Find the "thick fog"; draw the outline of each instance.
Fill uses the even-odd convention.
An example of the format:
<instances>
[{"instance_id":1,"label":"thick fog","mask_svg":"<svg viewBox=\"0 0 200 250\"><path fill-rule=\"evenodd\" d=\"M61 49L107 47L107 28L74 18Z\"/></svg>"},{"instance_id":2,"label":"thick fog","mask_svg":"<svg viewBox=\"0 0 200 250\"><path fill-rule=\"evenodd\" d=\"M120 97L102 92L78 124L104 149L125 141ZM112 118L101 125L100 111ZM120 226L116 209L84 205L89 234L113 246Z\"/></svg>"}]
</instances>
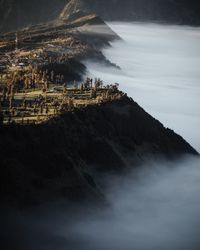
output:
<instances>
[{"instance_id":1,"label":"thick fog","mask_svg":"<svg viewBox=\"0 0 200 250\"><path fill-rule=\"evenodd\" d=\"M124 249L128 250L149 249L172 249L199 249L200 245L199 233L200 225L200 201L199 197L200 185L199 159L185 159L178 163L174 164L165 163L152 165L152 169L148 169L148 166L138 173L130 176L124 179L111 177L109 182L110 188L107 194L112 207L112 211L102 212L95 216L86 217L86 219L72 227L72 230L81 241L81 245L80 249Z\"/></svg>"},{"instance_id":2,"label":"thick fog","mask_svg":"<svg viewBox=\"0 0 200 250\"><path fill-rule=\"evenodd\" d=\"M3 216L2 235L3 241L10 244L8 249L33 250L62 250L66 249L73 250L177 250L181 249L196 250L200 249L200 241L199 237L200 227L200 162L198 158L187 158L174 162L165 162L147 163L138 171L122 177L108 176L106 180L107 191L106 196L109 205L107 209L90 207L81 211L75 210L69 213L65 204L45 208L41 211L17 212L9 216L9 220ZM122 36L123 41L114 43L112 47L103 52L112 62L117 63L122 71L92 62L86 62L91 76L98 76L107 82L119 82L121 88L136 100L142 106L166 125L174 129L188 140L196 149L200 151L200 117L199 113L200 103L200 72L199 68L200 62L200 29L196 28L173 26L165 26L149 24L125 24L110 24L113 29Z\"/></svg>"},{"instance_id":3,"label":"thick fog","mask_svg":"<svg viewBox=\"0 0 200 250\"><path fill-rule=\"evenodd\" d=\"M110 23L111 28L124 40L113 43L111 48L105 50L104 53L107 58L122 68L120 70L92 62L87 62L89 72L92 77L99 77L109 83L118 82L123 90L149 112L167 126L175 130L191 143L200 152L200 135L199 131L200 123L200 72L199 68L200 62L200 28L195 28L184 26L173 26L150 24L144 24ZM110 186L108 198L113 208L112 213L102 214L96 219L89 218L75 226L75 231L83 241L82 249L200 249L199 235L200 229L200 163L199 159L188 158L172 164L166 163L157 163L150 167L147 163L135 178L135 174L122 180L110 177L109 182Z\"/></svg>"},{"instance_id":4,"label":"thick fog","mask_svg":"<svg viewBox=\"0 0 200 250\"><path fill-rule=\"evenodd\" d=\"M2 231L0 237L1 249L30 250L63 250L67 249L72 250L167 250L199 250L200 246L199 230L200 228L200 180L199 159L191 158L187 158L175 163L164 163L148 164L141 170L126 177L109 176L107 182L107 188L106 197L110 205L106 208L101 207L99 208L93 207L89 203L87 208L68 210L71 205L63 203L39 209L34 209L34 211L16 212L1 216L1 227Z\"/></svg>"},{"instance_id":5,"label":"thick fog","mask_svg":"<svg viewBox=\"0 0 200 250\"><path fill-rule=\"evenodd\" d=\"M200 63L200 28L195 28L184 26L173 26L150 24L108 23L116 33L120 35L123 41L113 43L111 48L104 51L106 57L121 67L121 71L113 68L104 67L102 64L88 63L88 68L92 77L100 76L103 80L111 83L116 82L120 83L120 88L126 92L152 115L156 117L167 126L173 129L182 135L195 147L200 151L200 134L198 130L200 126L200 71L199 67Z\"/></svg>"},{"instance_id":6,"label":"thick fog","mask_svg":"<svg viewBox=\"0 0 200 250\"><path fill-rule=\"evenodd\" d=\"M106 67L103 65L87 62L91 76L97 76L110 83L116 82L120 83L120 88L125 91L144 108L163 123L180 134L192 144L196 149L200 150L200 72L199 68L200 62L200 28L195 28L184 26L173 26L150 24L144 24L110 23L111 28L119 34L123 40L112 44L112 48L107 49L103 52L107 58L121 67L121 70ZM80 234L91 240L99 250L101 245L107 249L200 249L199 235L200 229L200 163L199 159L189 159L178 162L171 166L166 163L158 163L149 169L148 163L139 174L137 181L131 176L122 181L109 182L112 187L109 198L114 210L113 214L102 219L101 217L96 221L89 221L77 229Z\"/></svg>"}]
</instances>

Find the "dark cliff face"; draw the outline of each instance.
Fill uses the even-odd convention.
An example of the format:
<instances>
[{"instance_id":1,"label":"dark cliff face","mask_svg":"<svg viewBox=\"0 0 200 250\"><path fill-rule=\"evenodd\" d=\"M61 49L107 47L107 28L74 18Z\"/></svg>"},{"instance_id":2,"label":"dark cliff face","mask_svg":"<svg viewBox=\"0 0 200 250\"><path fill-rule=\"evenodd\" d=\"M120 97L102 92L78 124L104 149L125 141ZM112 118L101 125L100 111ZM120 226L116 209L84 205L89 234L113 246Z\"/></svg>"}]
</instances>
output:
<instances>
[{"instance_id":1,"label":"dark cliff face","mask_svg":"<svg viewBox=\"0 0 200 250\"><path fill-rule=\"evenodd\" d=\"M170 130L163 127L163 125L148 114L139 106L133 101L126 97L121 100L103 104L99 106L89 106L82 110L67 113L53 120L47 124L35 126L16 126L2 127L0 130L0 149L1 164L0 169L1 201L6 204L36 204L48 200L52 200L59 197L70 199L80 199L102 197L101 191L96 184L96 177L99 173L106 172L121 172L126 171L130 168L138 167L147 160L153 160L163 157L169 159L187 154L197 155L197 153L184 139Z\"/></svg>"}]
</instances>

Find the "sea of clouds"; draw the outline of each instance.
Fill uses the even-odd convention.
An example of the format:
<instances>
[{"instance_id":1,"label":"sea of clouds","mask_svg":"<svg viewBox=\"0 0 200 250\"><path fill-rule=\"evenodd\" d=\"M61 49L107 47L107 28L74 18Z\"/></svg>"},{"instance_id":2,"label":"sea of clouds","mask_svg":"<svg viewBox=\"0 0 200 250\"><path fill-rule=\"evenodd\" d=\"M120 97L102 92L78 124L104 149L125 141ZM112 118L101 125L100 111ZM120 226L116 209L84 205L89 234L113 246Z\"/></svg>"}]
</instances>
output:
<instances>
[{"instance_id":1,"label":"sea of clouds","mask_svg":"<svg viewBox=\"0 0 200 250\"><path fill-rule=\"evenodd\" d=\"M120 88L135 100L152 115L161 121L165 126L173 129L182 136L200 152L200 72L199 68L200 62L200 29L186 26L179 26L137 23L109 23L110 27L123 39L113 43L111 48L105 50L104 55L112 62L116 63L121 69L112 68L99 63L87 62L90 76L102 78L107 83L120 83ZM93 221L89 219L77 231L91 241L97 249L140 249L200 249L199 235L200 229L200 198L199 194L200 188L200 160L193 158L187 158L173 164L165 163L157 163L151 168L146 164L135 180L135 174L123 180L111 178L108 198L113 206L114 212L110 215Z\"/></svg>"},{"instance_id":2,"label":"sea of clouds","mask_svg":"<svg viewBox=\"0 0 200 250\"><path fill-rule=\"evenodd\" d=\"M113 43L111 48L105 50L104 53L107 58L122 68L119 70L96 63L87 63L89 74L93 77L99 76L106 82L116 82L120 83L120 88L135 100L151 114L162 122L167 126L173 129L180 134L191 143L194 147L200 151L200 134L198 130L200 126L200 72L199 68L200 62L200 28L194 28L186 26L173 26L153 24L129 23L109 23L110 27L124 40Z\"/></svg>"}]
</instances>

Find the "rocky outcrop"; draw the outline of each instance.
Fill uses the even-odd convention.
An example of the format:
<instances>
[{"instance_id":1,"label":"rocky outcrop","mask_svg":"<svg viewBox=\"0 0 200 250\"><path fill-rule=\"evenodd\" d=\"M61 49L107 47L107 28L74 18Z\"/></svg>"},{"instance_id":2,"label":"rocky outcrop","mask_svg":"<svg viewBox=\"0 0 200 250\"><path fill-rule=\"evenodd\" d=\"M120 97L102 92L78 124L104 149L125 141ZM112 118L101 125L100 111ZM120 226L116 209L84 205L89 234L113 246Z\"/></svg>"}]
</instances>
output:
<instances>
[{"instance_id":1,"label":"rocky outcrop","mask_svg":"<svg viewBox=\"0 0 200 250\"><path fill-rule=\"evenodd\" d=\"M171 159L178 158L186 154L195 155L199 155L182 137L176 134L171 129L166 129L163 125L148 114L136 103L127 97L122 98L122 99L100 105L88 106L85 108L66 113L58 117L43 125L38 125L18 126L14 125L0 128L0 157L1 161L0 168L1 202L8 204L32 205L46 201L61 198L77 200L103 198L102 192L95 179L102 173L114 172L119 173L139 166L147 160L149 161L164 158Z\"/></svg>"}]
</instances>

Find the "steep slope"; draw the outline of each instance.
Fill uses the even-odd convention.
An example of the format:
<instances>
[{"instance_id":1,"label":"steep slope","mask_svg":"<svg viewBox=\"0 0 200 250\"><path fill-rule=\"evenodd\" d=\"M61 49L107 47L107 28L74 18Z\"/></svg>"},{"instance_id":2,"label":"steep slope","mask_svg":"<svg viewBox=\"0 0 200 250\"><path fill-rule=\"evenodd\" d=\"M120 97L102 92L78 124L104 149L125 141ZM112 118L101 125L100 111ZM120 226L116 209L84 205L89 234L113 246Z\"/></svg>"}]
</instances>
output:
<instances>
[{"instance_id":1,"label":"steep slope","mask_svg":"<svg viewBox=\"0 0 200 250\"><path fill-rule=\"evenodd\" d=\"M112 171L119 172L126 171L130 168L136 167L145 162L162 158L169 159L180 158L183 154L199 155L184 139L170 130L163 127L161 123L153 118L148 114L136 103L127 97L124 97L120 100L106 103L99 106L89 106L81 110L79 109L74 112L69 112L45 125L11 126L0 128L0 152L1 164L0 169L1 201L5 204L14 204L27 205L37 204L49 200L57 199L60 197L74 200L102 197L102 193L96 183L96 178L100 173Z\"/></svg>"}]
</instances>

